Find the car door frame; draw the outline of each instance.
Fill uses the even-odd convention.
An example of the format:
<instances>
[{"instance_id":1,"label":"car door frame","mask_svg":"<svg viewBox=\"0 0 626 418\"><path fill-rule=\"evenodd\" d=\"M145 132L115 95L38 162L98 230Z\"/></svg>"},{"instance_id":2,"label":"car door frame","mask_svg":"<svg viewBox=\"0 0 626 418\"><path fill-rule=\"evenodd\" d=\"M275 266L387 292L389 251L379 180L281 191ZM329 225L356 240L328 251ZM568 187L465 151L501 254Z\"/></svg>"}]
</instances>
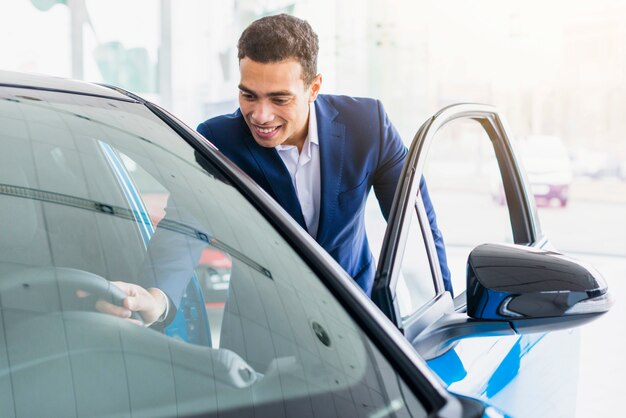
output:
<instances>
[{"instance_id":1,"label":"car door frame","mask_svg":"<svg viewBox=\"0 0 626 418\"><path fill-rule=\"evenodd\" d=\"M419 185L428 151L438 131L449 122L462 119L474 120L481 125L492 142L503 184L515 244L542 247L548 242L543 235L537 214L534 198L520 161L516 157L509 130L503 118L494 107L482 104L464 103L445 107L425 122L418 131L411 144L396 191L384 238L372 292L372 299L384 313L406 336L411 341L435 319L447 312L455 310L451 295L445 291L440 267L430 227L423 203L419 196ZM401 264L408 235L408 225L412 214L411 210L416 210L429 259L435 290L435 297L407 318L401 318L396 297L396 289ZM463 293L456 298L465 298Z\"/></svg>"}]
</instances>

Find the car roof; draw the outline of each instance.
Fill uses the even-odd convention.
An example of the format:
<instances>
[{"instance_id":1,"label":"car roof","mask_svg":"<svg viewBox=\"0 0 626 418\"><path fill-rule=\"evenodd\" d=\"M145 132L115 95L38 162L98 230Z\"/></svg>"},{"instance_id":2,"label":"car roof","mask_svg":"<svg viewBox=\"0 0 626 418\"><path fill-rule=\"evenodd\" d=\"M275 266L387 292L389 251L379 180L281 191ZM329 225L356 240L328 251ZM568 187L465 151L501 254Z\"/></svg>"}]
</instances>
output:
<instances>
[{"instance_id":1,"label":"car roof","mask_svg":"<svg viewBox=\"0 0 626 418\"><path fill-rule=\"evenodd\" d=\"M46 75L31 73L26 73L0 70L0 85L11 86L16 86L34 89L67 92L78 94L107 97L124 100L133 100L132 98L112 88L92 83L81 81Z\"/></svg>"}]
</instances>

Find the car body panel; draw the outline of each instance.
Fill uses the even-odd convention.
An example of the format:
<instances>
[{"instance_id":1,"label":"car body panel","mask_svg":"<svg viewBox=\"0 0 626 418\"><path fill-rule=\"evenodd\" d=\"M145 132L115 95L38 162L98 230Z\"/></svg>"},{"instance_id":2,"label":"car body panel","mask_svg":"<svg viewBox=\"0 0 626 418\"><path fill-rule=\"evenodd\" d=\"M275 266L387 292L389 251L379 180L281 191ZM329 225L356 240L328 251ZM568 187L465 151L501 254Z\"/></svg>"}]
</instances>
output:
<instances>
[{"instance_id":1,"label":"car body panel","mask_svg":"<svg viewBox=\"0 0 626 418\"><path fill-rule=\"evenodd\" d=\"M572 400L576 399L577 391L580 334L578 330L568 330L542 334L534 334L506 337L487 337L461 340L456 347L440 357L428 361L429 365L447 385L448 389L452 392L484 400L487 404L495 406L513 416L574 416L576 405ZM561 350L566 345L569 350Z\"/></svg>"},{"instance_id":2,"label":"car body panel","mask_svg":"<svg viewBox=\"0 0 626 418\"><path fill-rule=\"evenodd\" d=\"M107 87L91 83L70 79L30 73L14 72L10 71L0 70L0 84L7 86L14 86L43 91L47 90L52 91L76 93L101 97L109 97L125 101L132 101L133 99L127 95Z\"/></svg>"}]
</instances>

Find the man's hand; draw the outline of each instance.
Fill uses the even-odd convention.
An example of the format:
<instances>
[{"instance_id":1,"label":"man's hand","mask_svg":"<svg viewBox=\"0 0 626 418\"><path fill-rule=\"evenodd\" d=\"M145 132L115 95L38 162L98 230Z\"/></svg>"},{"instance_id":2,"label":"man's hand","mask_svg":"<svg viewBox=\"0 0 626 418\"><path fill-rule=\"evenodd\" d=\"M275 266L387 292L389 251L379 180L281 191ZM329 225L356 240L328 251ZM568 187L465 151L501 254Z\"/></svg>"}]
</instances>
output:
<instances>
[{"instance_id":1,"label":"man's hand","mask_svg":"<svg viewBox=\"0 0 626 418\"><path fill-rule=\"evenodd\" d=\"M132 311L138 312L144 320L145 326L149 326L162 316L167 307L167 300L165 294L158 289L154 288L143 289L143 287L130 283L120 281L110 282L121 289L127 296L122 302L122 306L115 305L101 299L96 302L96 309L105 313L127 319L132 322L141 325L140 321L130 318Z\"/></svg>"}]
</instances>

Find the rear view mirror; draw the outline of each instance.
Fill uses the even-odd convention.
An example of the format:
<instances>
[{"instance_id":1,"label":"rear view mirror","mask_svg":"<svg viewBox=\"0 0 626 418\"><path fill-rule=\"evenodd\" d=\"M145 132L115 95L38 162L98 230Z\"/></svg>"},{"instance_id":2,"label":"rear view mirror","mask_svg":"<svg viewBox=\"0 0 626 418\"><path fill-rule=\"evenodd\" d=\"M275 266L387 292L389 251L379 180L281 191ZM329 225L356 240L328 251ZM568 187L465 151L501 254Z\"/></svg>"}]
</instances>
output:
<instances>
[{"instance_id":1,"label":"rear view mirror","mask_svg":"<svg viewBox=\"0 0 626 418\"><path fill-rule=\"evenodd\" d=\"M485 244L475 248L469 255L467 277L467 314L472 318L486 320L510 320L519 333L526 327L533 328L540 322L524 320L544 318L543 324L552 323L551 329L575 326L574 322L584 322L608 311L612 304L607 284L598 272L591 267L555 252L517 245Z\"/></svg>"}]
</instances>

